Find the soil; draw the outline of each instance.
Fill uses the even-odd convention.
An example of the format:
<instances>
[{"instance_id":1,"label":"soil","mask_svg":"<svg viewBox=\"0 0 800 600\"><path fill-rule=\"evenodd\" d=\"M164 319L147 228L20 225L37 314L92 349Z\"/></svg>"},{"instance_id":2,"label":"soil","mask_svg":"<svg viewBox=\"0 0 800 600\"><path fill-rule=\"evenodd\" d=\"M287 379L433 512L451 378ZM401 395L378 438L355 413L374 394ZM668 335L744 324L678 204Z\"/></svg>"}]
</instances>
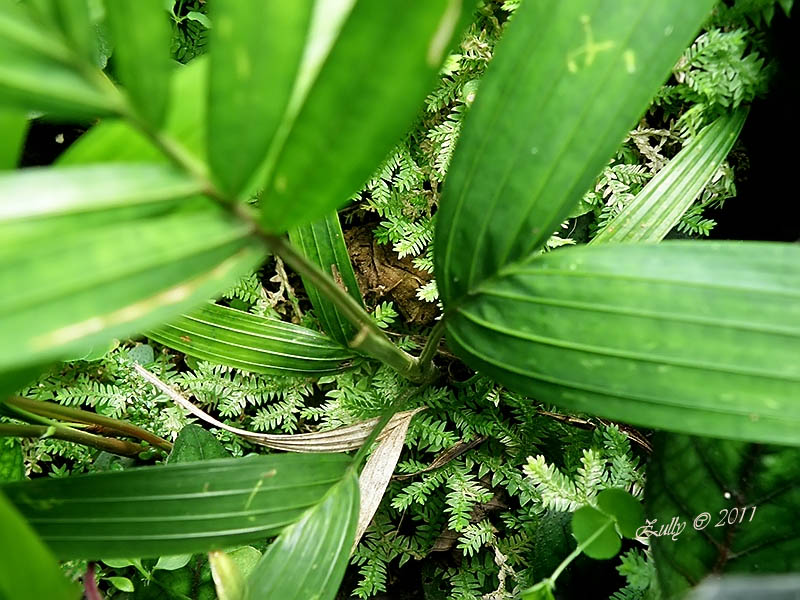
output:
<instances>
[{"instance_id":1,"label":"soil","mask_svg":"<svg viewBox=\"0 0 800 600\"><path fill-rule=\"evenodd\" d=\"M432 279L432 275L415 267L410 256L399 258L390 247L379 244L373 237L372 224L356 225L343 232L359 287L368 306L374 306L380 301L391 300L407 322L419 326L426 326L433 322L437 314L436 304L417 299L417 288Z\"/></svg>"}]
</instances>

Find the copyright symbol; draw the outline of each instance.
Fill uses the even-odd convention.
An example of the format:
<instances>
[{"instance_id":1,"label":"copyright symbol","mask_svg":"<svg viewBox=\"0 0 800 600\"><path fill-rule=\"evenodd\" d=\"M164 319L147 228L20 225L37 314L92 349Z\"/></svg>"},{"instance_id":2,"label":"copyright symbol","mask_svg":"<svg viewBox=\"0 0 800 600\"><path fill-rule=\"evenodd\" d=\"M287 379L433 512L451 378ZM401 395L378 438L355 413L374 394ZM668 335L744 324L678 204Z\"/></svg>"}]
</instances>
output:
<instances>
[{"instance_id":1,"label":"copyright symbol","mask_svg":"<svg viewBox=\"0 0 800 600\"><path fill-rule=\"evenodd\" d=\"M696 517L693 522L693 527L697 530L701 530L705 528L711 519L711 515L707 512L703 512Z\"/></svg>"}]
</instances>

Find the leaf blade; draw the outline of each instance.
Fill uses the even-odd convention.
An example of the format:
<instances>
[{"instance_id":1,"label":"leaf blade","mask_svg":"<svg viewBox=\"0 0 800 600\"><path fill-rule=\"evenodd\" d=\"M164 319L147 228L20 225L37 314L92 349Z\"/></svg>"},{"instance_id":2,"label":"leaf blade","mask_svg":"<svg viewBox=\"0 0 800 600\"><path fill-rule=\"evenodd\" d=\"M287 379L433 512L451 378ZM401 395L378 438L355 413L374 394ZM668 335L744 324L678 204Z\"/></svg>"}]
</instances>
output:
<instances>
[{"instance_id":1,"label":"leaf blade","mask_svg":"<svg viewBox=\"0 0 800 600\"><path fill-rule=\"evenodd\" d=\"M249 191L251 179L263 161L286 108L302 54L311 6L310 0L287 2L250 2L243 0L232 0L213 5L211 17L216 26L211 29L208 126L209 136L209 163L216 178L226 192L236 195ZM272 28L271 35L264 36L264 23ZM242 119L242 115L256 115L256 120Z\"/></svg>"},{"instance_id":2,"label":"leaf blade","mask_svg":"<svg viewBox=\"0 0 800 600\"><path fill-rule=\"evenodd\" d=\"M351 469L320 504L307 511L299 521L286 529L266 551L248 579L248 599L262 598L303 599L313 597L319 600L334 600L348 562L349 551L358 517L358 478Z\"/></svg>"},{"instance_id":3,"label":"leaf blade","mask_svg":"<svg viewBox=\"0 0 800 600\"><path fill-rule=\"evenodd\" d=\"M0 103L26 110L42 110L55 116L81 119L120 113L121 108L119 99L104 79L101 71L80 72L73 66L75 57L71 49L32 21L24 8L4 1L0 7Z\"/></svg>"},{"instance_id":4,"label":"leaf blade","mask_svg":"<svg viewBox=\"0 0 800 600\"><path fill-rule=\"evenodd\" d=\"M377 2L355 2L337 34L328 32L335 40L319 60L319 71L306 82L307 93L300 94L287 115L286 138L277 140L273 164L267 165L267 178L262 205L264 225L272 231L282 232L300 224L318 219L346 202L370 176L377 157L385 156L411 123L436 73L450 40L470 12L475 2L454 0L434 0L424 3L403 3L399 5ZM353 96L352 89L360 89L360 94Z\"/></svg>"},{"instance_id":5,"label":"leaf blade","mask_svg":"<svg viewBox=\"0 0 800 600\"><path fill-rule=\"evenodd\" d=\"M162 123L167 108L171 65L169 50L171 35L162 0L139 0L131 2L106 1L106 17L115 42L114 53L114 64L116 73L123 84L138 111L148 121L157 127Z\"/></svg>"},{"instance_id":6,"label":"leaf blade","mask_svg":"<svg viewBox=\"0 0 800 600\"><path fill-rule=\"evenodd\" d=\"M447 323L448 341L470 365L491 375L509 387L563 407L649 427L728 438L792 444L800 442L797 433L800 409L792 399L800 393L800 372L795 358L800 337L800 313L796 301L800 288L795 266L800 258L800 250L792 245L762 244L667 242L657 245L614 245L564 249L534 258L523 265L508 268L455 313Z\"/></svg>"},{"instance_id":7,"label":"leaf blade","mask_svg":"<svg viewBox=\"0 0 800 600\"><path fill-rule=\"evenodd\" d=\"M524 258L546 241L604 166L662 81L713 5L710 0L655 3L593 1L589 3L577 0L557 3L531 2L521 6L500 43L466 122L445 185L437 219L435 270L446 309L505 265Z\"/></svg>"},{"instance_id":8,"label":"leaf blade","mask_svg":"<svg viewBox=\"0 0 800 600\"><path fill-rule=\"evenodd\" d=\"M654 452L647 471L648 486L645 491L646 513L656 531L675 517L685 524L678 535L651 538L659 584L665 599L682 598L691 587L710 574L722 575L746 572L753 574L796 572L800 567L800 535L791 524L800 504L800 492L796 485L800 453L797 448L767 446L678 435L658 434L654 440ZM710 517L705 525L694 526L695 519L704 512ZM738 508L752 506L742 515ZM727 518L732 512L735 517L730 524Z\"/></svg>"},{"instance_id":9,"label":"leaf blade","mask_svg":"<svg viewBox=\"0 0 800 600\"><path fill-rule=\"evenodd\" d=\"M27 132L29 124L27 116L23 111L11 109L0 106L0 149L0 170L13 169L17 164Z\"/></svg>"},{"instance_id":10,"label":"leaf blade","mask_svg":"<svg viewBox=\"0 0 800 600\"><path fill-rule=\"evenodd\" d=\"M0 534L0 594L7 598L23 598L27 597L48 598L55 600L75 600L80 596L77 587L67 581L54 557L36 536L34 532L4 495L0 492L0 518L3 524Z\"/></svg>"},{"instance_id":11,"label":"leaf blade","mask_svg":"<svg viewBox=\"0 0 800 600\"><path fill-rule=\"evenodd\" d=\"M323 219L298 226L289 231L289 238L292 244L308 259L327 272L363 307L363 300L344 239L338 215L335 211ZM341 344L347 345L355 334L355 329L338 309L335 304L326 298L308 278L301 276L306 291L325 332Z\"/></svg>"},{"instance_id":12,"label":"leaf blade","mask_svg":"<svg viewBox=\"0 0 800 600\"><path fill-rule=\"evenodd\" d=\"M144 557L201 552L273 535L302 516L308 507L315 506L342 477L351 462L346 455L322 455L312 456L285 454L215 460L129 469L121 472L106 472L60 479L43 479L1 486L2 490L57 556L63 558L124 558L133 555Z\"/></svg>"},{"instance_id":13,"label":"leaf blade","mask_svg":"<svg viewBox=\"0 0 800 600\"><path fill-rule=\"evenodd\" d=\"M654 177L619 215L611 221L589 244L643 241L661 241L679 221L722 164L736 141L747 117L747 109L741 109L721 117L706 127L691 141Z\"/></svg>"},{"instance_id":14,"label":"leaf blade","mask_svg":"<svg viewBox=\"0 0 800 600\"><path fill-rule=\"evenodd\" d=\"M194 357L254 372L283 375L290 374L301 374L314 375L334 373L348 368L350 360L356 356L353 352L321 334L312 330L276 319L261 317L219 305L209 304L149 332L149 337L172 348Z\"/></svg>"},{"instance_id":15,"label":"leaf blade","mask_svg":"<svg viewBox=\"0 0 800 600\"><path fill-rule=\"evenodd\" d=\"M0 224L1 236L9 243L0 248L0 283L6 292L0 301L0 325L7 334L0 345L1 369L13 369L71 355L114 338L121 338L160 323L212 296L231 284L263 256L264 250L249 234L246 228L211 201L202 198L162 201L156 188L148 198L153 202L115 206L126 199L125 191L111 183L95 196L84 188L85 198L67 194L64 208L47 200L49 186L42 187L43 201L31 201L32 216L13 199L3 206L8 218ZM56 182L63 173L55 169L46 175Z\"/></svg>"}]
</instances>

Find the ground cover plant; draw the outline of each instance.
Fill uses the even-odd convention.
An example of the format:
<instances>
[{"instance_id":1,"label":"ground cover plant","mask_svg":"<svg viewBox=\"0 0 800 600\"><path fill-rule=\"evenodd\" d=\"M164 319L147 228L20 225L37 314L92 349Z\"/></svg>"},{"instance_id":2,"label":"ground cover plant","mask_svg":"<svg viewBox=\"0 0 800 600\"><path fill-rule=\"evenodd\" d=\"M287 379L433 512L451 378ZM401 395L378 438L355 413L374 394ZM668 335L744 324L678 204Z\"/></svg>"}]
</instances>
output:
<instances>
[{"instance_id":1,"label":"ground cover plant","mask_svg":"<svg viewBox=\"0 0 800 600\"><path fill-rule=\"evenodd\" d=\"M660 239L706 236L715 224L710 213L734 193L734 169L725 161L747 116L747 105L770 81L760 32L787 2L538 2L424 2L401 7L369 2L168 2L70 2L4 0L0 6L0 168L14 167L31 117L84 123L89 130L51 165L0 173L2 434L2 549L0 593L10 598L77 598L79 578L88 597L295 598L399 594L396 570L419 564L417 594L429 598L587 598L580 578L603 572L591 593L619 598L680 598L711 573L731 595L754 585L764 597L787 580L740 581L728 575L796 572L798 532L787 525L797 508L798 309L797 246Z\"/></svg>"}]
</instances>

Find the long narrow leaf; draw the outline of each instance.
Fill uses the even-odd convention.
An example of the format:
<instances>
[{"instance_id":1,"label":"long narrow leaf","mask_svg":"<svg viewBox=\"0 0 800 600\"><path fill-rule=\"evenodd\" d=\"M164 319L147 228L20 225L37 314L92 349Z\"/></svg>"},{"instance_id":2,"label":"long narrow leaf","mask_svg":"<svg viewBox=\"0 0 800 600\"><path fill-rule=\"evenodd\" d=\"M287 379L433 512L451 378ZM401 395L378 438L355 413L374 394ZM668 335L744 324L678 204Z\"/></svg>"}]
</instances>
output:
<instances>
[{"instance_id":1,"label":"long narrow leaf","mask_svg":"<svg viewBox=\"0 0 800 600\"><path fill-rule=\"evenodd\" d=\"M152 327L204 301L227 287L263 257L262 247L250 237L248 229L210 201L200 198L168 202L153 202L110 209L105 204L119 204L127 195L112 182L100 182L97 196L87 187L83 198L76 194L59 196L59 190L43 186L39 197L27 197L31 209L20 208L20 197L4 198L3 206L8 220L0 225L0 288L5 292L0 299L0 369L11 369L75 354L79 350ZM181 179L166 175L162 182L175 193L188 191ZM105 210L60 214L64 205L74 211L103 206ZM153 188L144 198L158 198L164 190ZM57 182L60 171L56 170L46 176Z\"/></svg>"},{"instance_id":2,"label":"long narrow leaf","mask_svg":"<svg viewBox=\"0 0 800 600\"><path fill-rule=\"evenodd\" d=\"M232 195L248 190L252 177L264 160L272 140L287 107L303 52L312 4L312 0L294 0L287 2L253 2L249 0L227 0L212 4L212 18L215 25L211 31L211 46L209 90L209 161L214 174L224 190Z\"/></svg>"},{"instance_id":3,"label":"long narrow leaf","mask_svg":"<svg viewBox=\"0 0 800 600\"><path fill-rule=\"evenodd\" d=\"M467 362L512 388L557 405L639 425L717 437L792 444L800 443L800 362L796 361L800 348L800 247L792 245L695 242L666 242L659 245L600 245L595 247L562 249L507 268L449 315L448 341Z\"/></svg>"},{"instance_id":4,"label":"long narrow leaf","mask_svg":"<svg viewBox=\"0 0 800 600\"><path fill-rule=\"evenodd\" d=\"M87 62L95 60L97 49L97 40L90 19L88 0L29 0L29 5L41 22L52 27L76 53L80 57Z\"/></svg>"},{"instance_id":5,"label":"long narrow leaf","mask_svg":"<svg viewBox=\"0 0 800 600\"><path fill-rule=\"evenodd\" d=\"M498 47L466 121L443 191L437 221L435 257L436 277L446 310L508 264L522 260L548 239L615 152L711 9L714 0L677 0L670 2L642 2L638 0L535 0L521 4Z\"/></svg>"},{"instance_id":6,"label":"long narrow leaf","mask_svg":"<svg viewBox=\"0 0 800 600\"><path fill-rule=\"evenodd\" d=\"M165 134L181 143L188 154L200 161L205 161L206 131L205 117L207 104L206 90L208 75L208 61L206 57L200 57L189 64L172 71L170 83L169 104L163 128ZM130 124L124 121L107 120L93 127L60 155L56 164L60 166L65 165L91 164L101 162L169 162L168 158L147 138Z\"/></svg>"},{"instance_id":7,"label":"long narrow leaf","mask_svg":"<svg viewBox=\"0 0 800 600\"><path fill-rule=\"evenodd\" d=\"M307 258L332 276L341 287L363 306L363 301L344 239L338 214L334 211L323 219L299 226L289 231L290 242ZM310 301L326 333L345 346L354 337L355 329L332 302L323 295L309 279L304 277L303 284Z\"/></svg>"},{"instance_id":8,"label":"long narrow leaf","mask_svg":"<svg viewBox=\"0 0 800 600\"><path fill-rule=\"evenodd\" d=\"M253 372L283 375L317 375L337 372L348 368L355 353L315 331L276 319L261 317L219 305L208 304L194 311L149 332L148 336L157 341L188 355L205 360Z\"/></svg>"},{"instance_id":9,"label":"long narrow leaf","mask_svg":"<svg viewBox=\"0 0 800 600\"><path fill-rule=\"evenodd\" d=\"M298 522L287 528L267 550L249 577L246 600L273 598L284 600L305 600L309 598L320 600L334 600L347 565L358 516L359 499L358 478L352 469L345 475L343 480L333 487L321 503L306 512Z\"/></svg>"},{"instance_id":10,"label":"long narrow leaf","mask_svg":"<svg viewBox=\"0 0 800 600\"><path fill-rule=\"evenodd\" d=\"M189 177L172 168L159 165L138 164L121 166L112 164L58 169L44 168L30 168L0 176L0 228L11 221L91 212L115 207L155 203L192 196L202 191L202 186Z\"/></svg>"},{"instance_id":11,"label":"long narrow leaf","mask_svg":"<svg viewBox=\"0 0 800 600\"><path fill-rule=\"evenodd\" d=\"M47 28L38 26L27 16L26 7L5 1L0 3L0 104L12 105L27 110L42 110L57 116L79 118L84 118L117 113L121 108L118 97L99 69L94 71L89 64L85 70L75 68L74 63L78 58L74 52L58 39L51 35Z\"/></svg>"},{"instance_id":12,"label":"long narrow leaf","mask_svg":"<svg viewBox=\"0 0 800 600\"><path fill-rule=\"evenodd\" d=\"M347 201L367 179L380 159L390 151L410 125L433 81L453 37L466 21L475 5L474 0L427 0L423 2L318 2L315 17L324 31L319 43L307 50L312 55L300 80L276 146L271 150L275 162L267 165L268 177L262 202L265 227L282 232L300 224L319 219ZM335 12L337 18L330 17L331 6L353 7L348 11ZM329 22L342 23L338 32Z\"/></svg>"},{"instance_id":13,"label":"long narrow leaf","mask_svg":"<svg viewBox=\"0 0 800 600\"><path fill-rule=\"evenodd\" d=\"M114 65L115 71L140 114L157 127L161 124L166 110L171 62L169 51L170 43L170 29L162 0L143 0L129 1L111 0L106 3L107 18L114 41Z\"/></svg>"},{"instance_id":14,"label":"long narrow leaf","mask_svg":"<svg viewBox=\"0 0 800 600\"><path fill-rule=\"evenodd\" d=\"M305 515L308 509L317 505L342 478L351 461L344 455L304 455L286 454L193 462L82 475L61 479L41 479L2 486L2 490L57 556L64 559L146 557L199 552L232 546L273 535Z\"/></svg>"},{"instance_id":15,"label":"long narrow leaf","mask_svg":"<svg viewBox=\"0 0 800 600\"><path fill-rule=\"evenodd\" d=\"M326 453L348 451L360 448L367 439L380 418L374 418L331 430L298 434L267 434L254 432L231 426L222 422L200 409L140 365L135 365L135 370L145 379L187 411L209 424L240 436L254 443L275 449L301 453ZM395 430L402 428L404 438L410 419L424 407L394 414L376 439L381 441L394 434ZM182 432L188 429L188 425Z\"/></svg>"},{"instance_id":16,"label":"long narrow leaf","mask_svg":"<svg viewBox=\"0 0 800 600\"><path fill-rule=\"evenodd\" d=\"M592 240L591 244L612 242L661 241L678 222L723 163L739 135L747 115L747 109L740 109L721 117L705 128L688 144L652 179L623 211L616 217Z\"/></svg>"},{"instance_id":17,"label":"long narrow leaf","mask_svg":"<svg viewBox=\"0 0 800 600\"><path fill-rule=\"evenodd\" d=\"M77 586L67 581L56 560L4 495L0 492L0 563L0 597L10 599L41 598L51 600L77 600L80 595Z\"/></svg>"},{"instance_id":18,"label":"long narrow leaf","mask_svg":"<svg viewBox=\"0 0 800 600\"><path fill-rule=\"evenodd\" d=\"M13 169L17 164L28 127L29 122L27 116L24 111L17 109L12 109L0 106L0 171L8 169Z\"/></svg>"}]
</instances>

